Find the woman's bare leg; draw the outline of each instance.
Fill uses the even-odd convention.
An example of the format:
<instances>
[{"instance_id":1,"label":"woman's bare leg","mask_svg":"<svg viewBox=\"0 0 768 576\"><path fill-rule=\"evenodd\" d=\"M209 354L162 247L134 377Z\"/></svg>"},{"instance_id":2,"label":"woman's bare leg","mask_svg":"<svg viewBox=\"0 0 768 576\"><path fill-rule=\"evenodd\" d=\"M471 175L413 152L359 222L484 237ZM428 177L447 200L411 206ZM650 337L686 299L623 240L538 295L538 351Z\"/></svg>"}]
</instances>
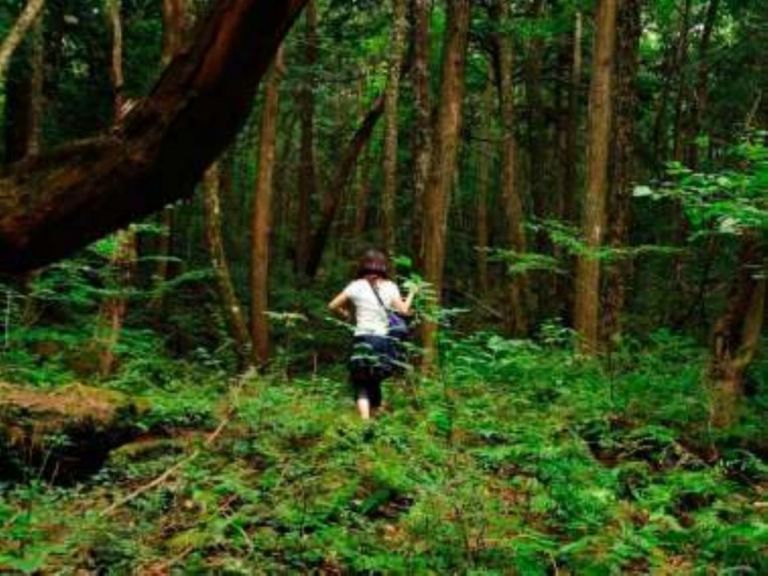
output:
<instances>
[{"instance_id":1,"label":"woman's bare leg","mask_svg":"<svg viewBox=\"0 0 768 576\"><path fill-rule=\"evenodd\" d=\"M369 420L371 415L370 401L366 394L363 391L357 398L356 403L358 411L360 415L363 420Z\"/></svg>"}]
</instances>

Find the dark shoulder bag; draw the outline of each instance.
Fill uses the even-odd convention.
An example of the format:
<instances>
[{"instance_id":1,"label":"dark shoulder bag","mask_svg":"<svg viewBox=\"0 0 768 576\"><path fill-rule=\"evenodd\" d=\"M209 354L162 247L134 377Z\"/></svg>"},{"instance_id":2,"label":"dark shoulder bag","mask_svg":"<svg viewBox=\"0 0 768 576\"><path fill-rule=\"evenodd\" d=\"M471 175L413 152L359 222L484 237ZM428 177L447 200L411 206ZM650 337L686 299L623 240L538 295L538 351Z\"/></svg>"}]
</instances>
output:
<instances>
[{"instance_id":1,"label":"dark shoulder bag","mask_svg":"<svg viewBox=\"0 0 768 576\"><path fill-rule=\"evenodd\" d=\"M391 310L385 306L373 282L369 280L369 283L374 293L377 300L387 315L388 327L387 335L391 338L400 341L406 340L410 334L410 330L406 319L401 315L396 312Z\"/></svg>"}]
</instances>

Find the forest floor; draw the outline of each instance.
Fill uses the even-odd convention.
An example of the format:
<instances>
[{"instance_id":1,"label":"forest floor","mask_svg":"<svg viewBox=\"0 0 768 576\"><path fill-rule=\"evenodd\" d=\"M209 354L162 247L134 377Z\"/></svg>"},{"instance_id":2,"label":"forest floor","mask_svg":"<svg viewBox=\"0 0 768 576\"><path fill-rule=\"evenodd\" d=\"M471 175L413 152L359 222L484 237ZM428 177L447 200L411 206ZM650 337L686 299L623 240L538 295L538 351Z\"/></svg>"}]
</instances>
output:
<instances>
[{"instance_id":1,"label":"forest floor","mask_svg":"<svg viewBox=\"0 0 768 576\"><path fill-rule=\"evenodd\" d=\"M641 351L629 350L604 363L581 360L559 343L518 342L481 333L469 340L447 343L443 373L429 381L405 377L385 384L387 408L372 424L357 419L341 365L324 374L290 378L276 374L233 381L202 368L188 367L161 382L118 379L104 386L141 396L152 409L141 415L142 437L113 451L99 472L74 484L54 485L31 469L23 482L0 484L0 571L51 574L289 573L648 574L768 574L768 440L760 419L768 405L768 389L757 390L741 428L718 434L707 427L707 395L701 384L703 352L689 343L664 336Z\"/></svg>"}]
</instances>

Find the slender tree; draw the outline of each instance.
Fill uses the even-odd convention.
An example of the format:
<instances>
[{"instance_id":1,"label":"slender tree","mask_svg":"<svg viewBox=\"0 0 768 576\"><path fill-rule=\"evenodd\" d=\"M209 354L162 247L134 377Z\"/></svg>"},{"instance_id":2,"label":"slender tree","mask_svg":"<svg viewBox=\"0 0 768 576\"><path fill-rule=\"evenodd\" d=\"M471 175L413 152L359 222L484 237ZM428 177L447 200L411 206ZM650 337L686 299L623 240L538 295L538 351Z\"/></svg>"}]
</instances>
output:
<instances>
[{"instance_id":1,"label":"slender tree","mask_svg":"<svg viewBox=\"0 0 768 576\"><path fill-rule=\"evenodd\" d=\"M330 232L335 220L346 187L353 173L358 159L370 139L376 125L384 110L384 99L380 96L376 100L349 142L345 148L341 159L335 171L328 189L327 201L324 203L319 222L311 237L310 249L305 273L310 278L316 277L326 247Z\"/></svg>"},{"instance_id":2,"label":"slender tree","mask_svg":"<svg viewBox=\"0 0 768 576\"><path fill-rule=\"evenodd\" d=\"M597 5L590 89L587 140L587 184L582 215L582 231L587 251L578 257L575 282L574 325L580 336L580 350L591 354L598 352L599 336L599 308L600 262L596 253L602 246L606 227L606 200L608 189L608 161L611 137L612 101L612 82L615 53L617 0L599 0Z\"/></svg>"},{"instance_id":3,"label":"slender tree","mask_svg":"<svg viewBox=\"0 0 768 576\"><path fill-rule=\"evenodd\" d=\"M577 11L574 16L574 24L571 45L572 54L568 87L568 105L567 120L565 126L565 150L563 156L563 205L565 221L572 223L577 223L579 211L577 199L578 191L577 167L578 163L579 102L582 82L582 38L583 34L582 13Z\"/></svg>"},{"instance_id":4,"label":"slender tree","mask_svg":"<svg viewBox=\"0 0 768 576\"><path fill-rule=\"evenodd\" d=\"M37 19L43 8L45 0L28 0L23 10L8 34L0 45L0 80L4 79L7 70L13 53L25 37L27 32Z\"/></svg>"},{"instance_id":5,"label":"slender tree","mask_svg":"<svg viewBox=\"0 0 768 576\"><path fill-rule=\"evenodd\" d=\"M392 26L388 67L387 84L384 97L384 121L385 127L383 165L383 184L381 204L382 216L382 228L383 244L387 252L391 255L395 253L395 199L397 191L398 177L397 163L398 147L398 106L400 91L400 78L404 52L407 28L406 9L406 0L392 0Z\"/></svg>"},{"instance_id":6,"label":"slender tree","mask_svg":"<svg viewBox=\"0 0 768 576\"><path fill-rule=\"evenodd\" d=\"M369 141L360 167L360 180L356 190L354 219L352 237L357 240L364 234L366 226L368 210L372 186L372 173L374 161L373 149Z\"/></svg>"},{"instance_id":7,"label":"slender tree","mask_svg":"<svg viewBox=\"0 0 768 576\"><path fill-rule=\"evenodd\" d=\"M557 128L557 148L560 161L556 168L557 172L555 189L554 216L559 220L569 225L575 224L579 221L578 210L578 178L580 119L580 107L582 87L582 13L577 11L572 15L573 27L569 34L565 35L561 44L560 65L563 81L556 86L556 107L558 111ZM554 313L563 319L566 324L570 323L573 306L573 283L571 274L562 274L554 276ZM553 243L553 255L562 262L566 270L573 270L575 262L561 244Z\"/></svg>"},{"instance_id":8,"label":"slender tree","mask_svg":"<svg viewBox=\"0 0 768 576\"><path fill-rule=\"evenodd\" d=\"M660 70L662 85L657 102L657 106L653 126L653 136L654 158L657 166L661 165L668 160L668 131L667 122L668 104L670 100L670 95L674 87L674 83L677 79L679 86L685 81L680 79L684 73L684 66L687 49L691 0L684 0L679 20L677 35L670 34L670 40Z\"/></svg>"},{"instance_id":9,"label":"slender tree","mask_svg":"<svg viewBox=\"0 0 768 576\"><path fill-rule=\"evenodd\" d=\"M277 133L277 123L279 107L279 88L283 72L282 49L279 49L271 72L265 86L265 95L262 113L258 155L258 174L252 212L251 292L251 334L253 345L253 361L257 364L264 364L268 360L270 347L269 337L268 304L268 287L270 263L270 236L272 216L273 179Z\"/></svg>"},{"instance_id":10,"label":"slender tree","mask_svg":"<svg viewBox=\"0 0 768 576\"><path fill-rule=\"evenodd\" d=\"M699 147L696 141L702 126L703 119L708 105L709 93L710 48L712 35L714 30L719 8L719 0L709 0L705 20L702 30L698 56L698 70L696 83L691 104L690 118L688 127L686 164L693 169L697 167L699 159Z\"/></svg>"},{"instance_id":11,"label":"slender tree","mask_svg":"<svg viewBox=\"0 0 768 576\"><path fill-rule=\"evenodd\" d=\"M536 218L547 218L549 195L546 178L546 127L543 107L542 80L542 70L546 47L541 33L537 29L532 35L528 43L527 56L524 61L524 73L525 99L527 107L527 149L529 161L528 174L528 186ZM532 0L530 10L530 19L534 27L540 26L545 17L545 0ZM537 238L537 250L544 250L544 236ZM514 49L511 41L508 41L510 52Z\"/></svg>"},{"instance_id":12,"label":"slender tree","mask_svg":"<svg viewBox=\"0 0 768 576\"><path fill-rule=\"evenodd\" d=\"M615 70L613 133L611 155L608 206L609 219L606 242L611 248L620 249L626 247L629 241L630 213L633 180L635 175L634 143L636 139L635 124L637 109L637 93L636 86L640 37L642 32L641 19L642 0L622 0L618 10L617 51ZM607 264L605 272L604 310L602 316L602 333L610 343L621 331L620 315L623 311L630 263L626 258L618 258Z\"/></svg>"},{"instance_id":13,"label":"slender tree","mask_svg":"<svg viewBox=\"0 0 768 576\"><path fill-rule=\"evenodd\" d=\"M517 168L517 146L515 134L516 122L513 79L514 73L514 46L508 31L503 30L495 35L496 52L498 56L498 91L502 125L501 164L501 193L506 223L506 242L508 249L518 254L524 254L527 250L527 240L525 235L522 191L518 185ZM507 329L510 334L521 336L526 333L528 325L526 305L527 280L523 275L517 274L508 279L506 291L506 319ZM500 26L504 27L509 25L509 10L507 0L495 0L493 12Z\"/></svg>"},{"instance_id":14,"label":"slender tree","mask_svg":"<svg viewBox=\"0 0 768 576\"><path fill-rule=\"evenodd\" d=\"M484 298L489 291L487 250L489 246L489 223L488 204L489 190L491 186L491 168L494 158L492 120L495 109L495 84L491 66L489 66L489 73L481 104L482 125L480 137L480 144L477 148L477 159L475 163L477 167L476 230L477 266L477 286L479 295Z\"/></svg>"},{"instance_id":15,"label":"slender tree","mask_svg":"<svg viewBox=\"0 0 768 576\"><path fill-rule=\"evenodd\" d=\"M235 351L238 361L239 368L245 368L250 364L251 356L251 341L242 307L237 297L233 283L221 233L221 209L219 188L220 178L218 163L214 163L206 172L203 182L205 225L205 237L210 256L216 282L217 290L228 329L235 346Z\"/></svg>"},{"instance_id":16,"label":"slender tree","mask_svg":"<svg viewBox=\"0 0 768 576\"><path fill-rule=\"evenodd\" d=\"M423 199L429 172L432 139L431 134L429 59L429 30L431 7L432 3L428 0L412 0L412 16L411 41L413 48L413 59L412 76L414 95L415 114L413 130L413 185L414 193L413 206L412 249L416 262L419 266L423 261L422 224L424 203Z\"/></svg>"},{"instance_id":17,"label":"slender tree","mask_svg":"<svg viewBox=\"0 0 768 576\"><path fill-rule=\"evenodd\" d=\"M184 45L188 28L187 0L163 0L162 9L162 19L163 25L161 63L164 67L170 63L174 56L180 53ZM159 223L162 230L157 247L155 272L154 270L155 294L151 304L154 309L162 309L164 300L162 286L168 279L169 273L169 264L171 253L171 241L173 236L174 210L173 206L166 206L159 217Z\"/></svg>"},{"instance_id":18,"label":"slender tree","mask_svg":"<svg viewBox=\"0 0 768 576\"><path fill-rule=\"evenodd\" d=\"M457 163L463 104L464 80L470 16L470 0L449 0L442 58L439 105L435 117L429 176L424 192L423 240L424 244L424 271L426 280L432 285L438 305L441 299L445 251L447 209ZM423 369L427 372L434 367L436 359L437 323L432 321L425 323L423 331L424 356Z\"/></svg>"},{"instance_id":19,"label":"slender tree","mask_svg":"<svg viewBox=\"0 0 768 576\"><path fill-rule=\"evenodd\" d=\"M297 103L299 110L300 134L300 154L298 174L298 187L299 195L297 215L295 270L302 274L306 271L311 245L311 210L317 194L317 181L316 177L314 132L315 126L315 67L318 57L318 40L317 29L318 21L316 0L309 0L306 11L304 65L306 70L304 79L297 96Z\"/></svg>"},{"instance_id":20,"label":"slender tree","mask_svg":"<svg viewBox=\"0 0 768 576\"><path fill-rule=\"evenodd\" d=\"M685 106L690 92L688 68L688 57L690 41L690 24L691 0L685 0L681 20L681 29L677 49L675 70L677 85L673 111L672 142L672 158L680 162L684 161L685 115Z\"/></svg>"},{"instance_id":21,"label":"slender tree","mask_svg":"<svg viewBox=\"0 0 768 576\"><path fill-rule=\"evenodd\" d=\"M102 377L108 376L113 370L115 362L114 349L119 341L128 307L128 303L125 293L133 279L136 263L136 235L134 230L130 227L115 234L114 248L110 258L110 268L112 272L112 293L101 303L97 322L98 332L97 338L100 342L99 363L99 372ZM124 81L123 66L123 33L121 13L122 4L121 0L106 0L106 12L112 37L110 74L113 96L113 121L116 125L122 117L124 101L123 94Z\"/></svg>"},{"instance_id":22,"label":"slender tree","mask_svg":"<svg viewBox=\"0 0 768 576\"><path fill-rule=\"evenodd\" d=\"M762 241L757 233L748 232L742 243L739 259L739 269L732 282L724 311L716 321L712 331L712 347L708 376L712 390L712 423L718 427L729 427L736 421L739 408L744 396L744 375L757 352L766 310L766 265Z\"/></svg>"},{"instance_id":23,"label":"slender tree","mask_svg":"<svg viewBox=\"0 0 768 576\"><path fill-rule=\"evenodd\" d=\"M30 36L31 53L30 58L31 69L30 73L29 134L26 154L32 156L36 156L41 152L42 142L42 129L44 109L45 52L45 45L43 19L41 14L33 24Z\"/></svg>"}]
</instances>

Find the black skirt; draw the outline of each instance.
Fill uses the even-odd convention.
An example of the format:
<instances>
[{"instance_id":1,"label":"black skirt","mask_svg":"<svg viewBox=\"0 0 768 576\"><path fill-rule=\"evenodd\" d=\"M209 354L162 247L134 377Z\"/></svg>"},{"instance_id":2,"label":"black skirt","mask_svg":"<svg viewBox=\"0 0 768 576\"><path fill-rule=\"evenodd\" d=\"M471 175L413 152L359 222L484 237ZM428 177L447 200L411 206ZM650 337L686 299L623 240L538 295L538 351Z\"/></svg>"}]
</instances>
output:
<instances>
[{"instance_id":1,"label":"black skirt","mask_svg":"<svg viewBox=\"0 0 768 576\"><path fill-rule=\"evenodd\" d=\"M400 343L386 336L368 335L359 335L354 338L352 351L349 361L349 368L352 379L364 380L381 380L399 371L400 364L402 364L399 351Z\"/></svg>"}]
</instances>

